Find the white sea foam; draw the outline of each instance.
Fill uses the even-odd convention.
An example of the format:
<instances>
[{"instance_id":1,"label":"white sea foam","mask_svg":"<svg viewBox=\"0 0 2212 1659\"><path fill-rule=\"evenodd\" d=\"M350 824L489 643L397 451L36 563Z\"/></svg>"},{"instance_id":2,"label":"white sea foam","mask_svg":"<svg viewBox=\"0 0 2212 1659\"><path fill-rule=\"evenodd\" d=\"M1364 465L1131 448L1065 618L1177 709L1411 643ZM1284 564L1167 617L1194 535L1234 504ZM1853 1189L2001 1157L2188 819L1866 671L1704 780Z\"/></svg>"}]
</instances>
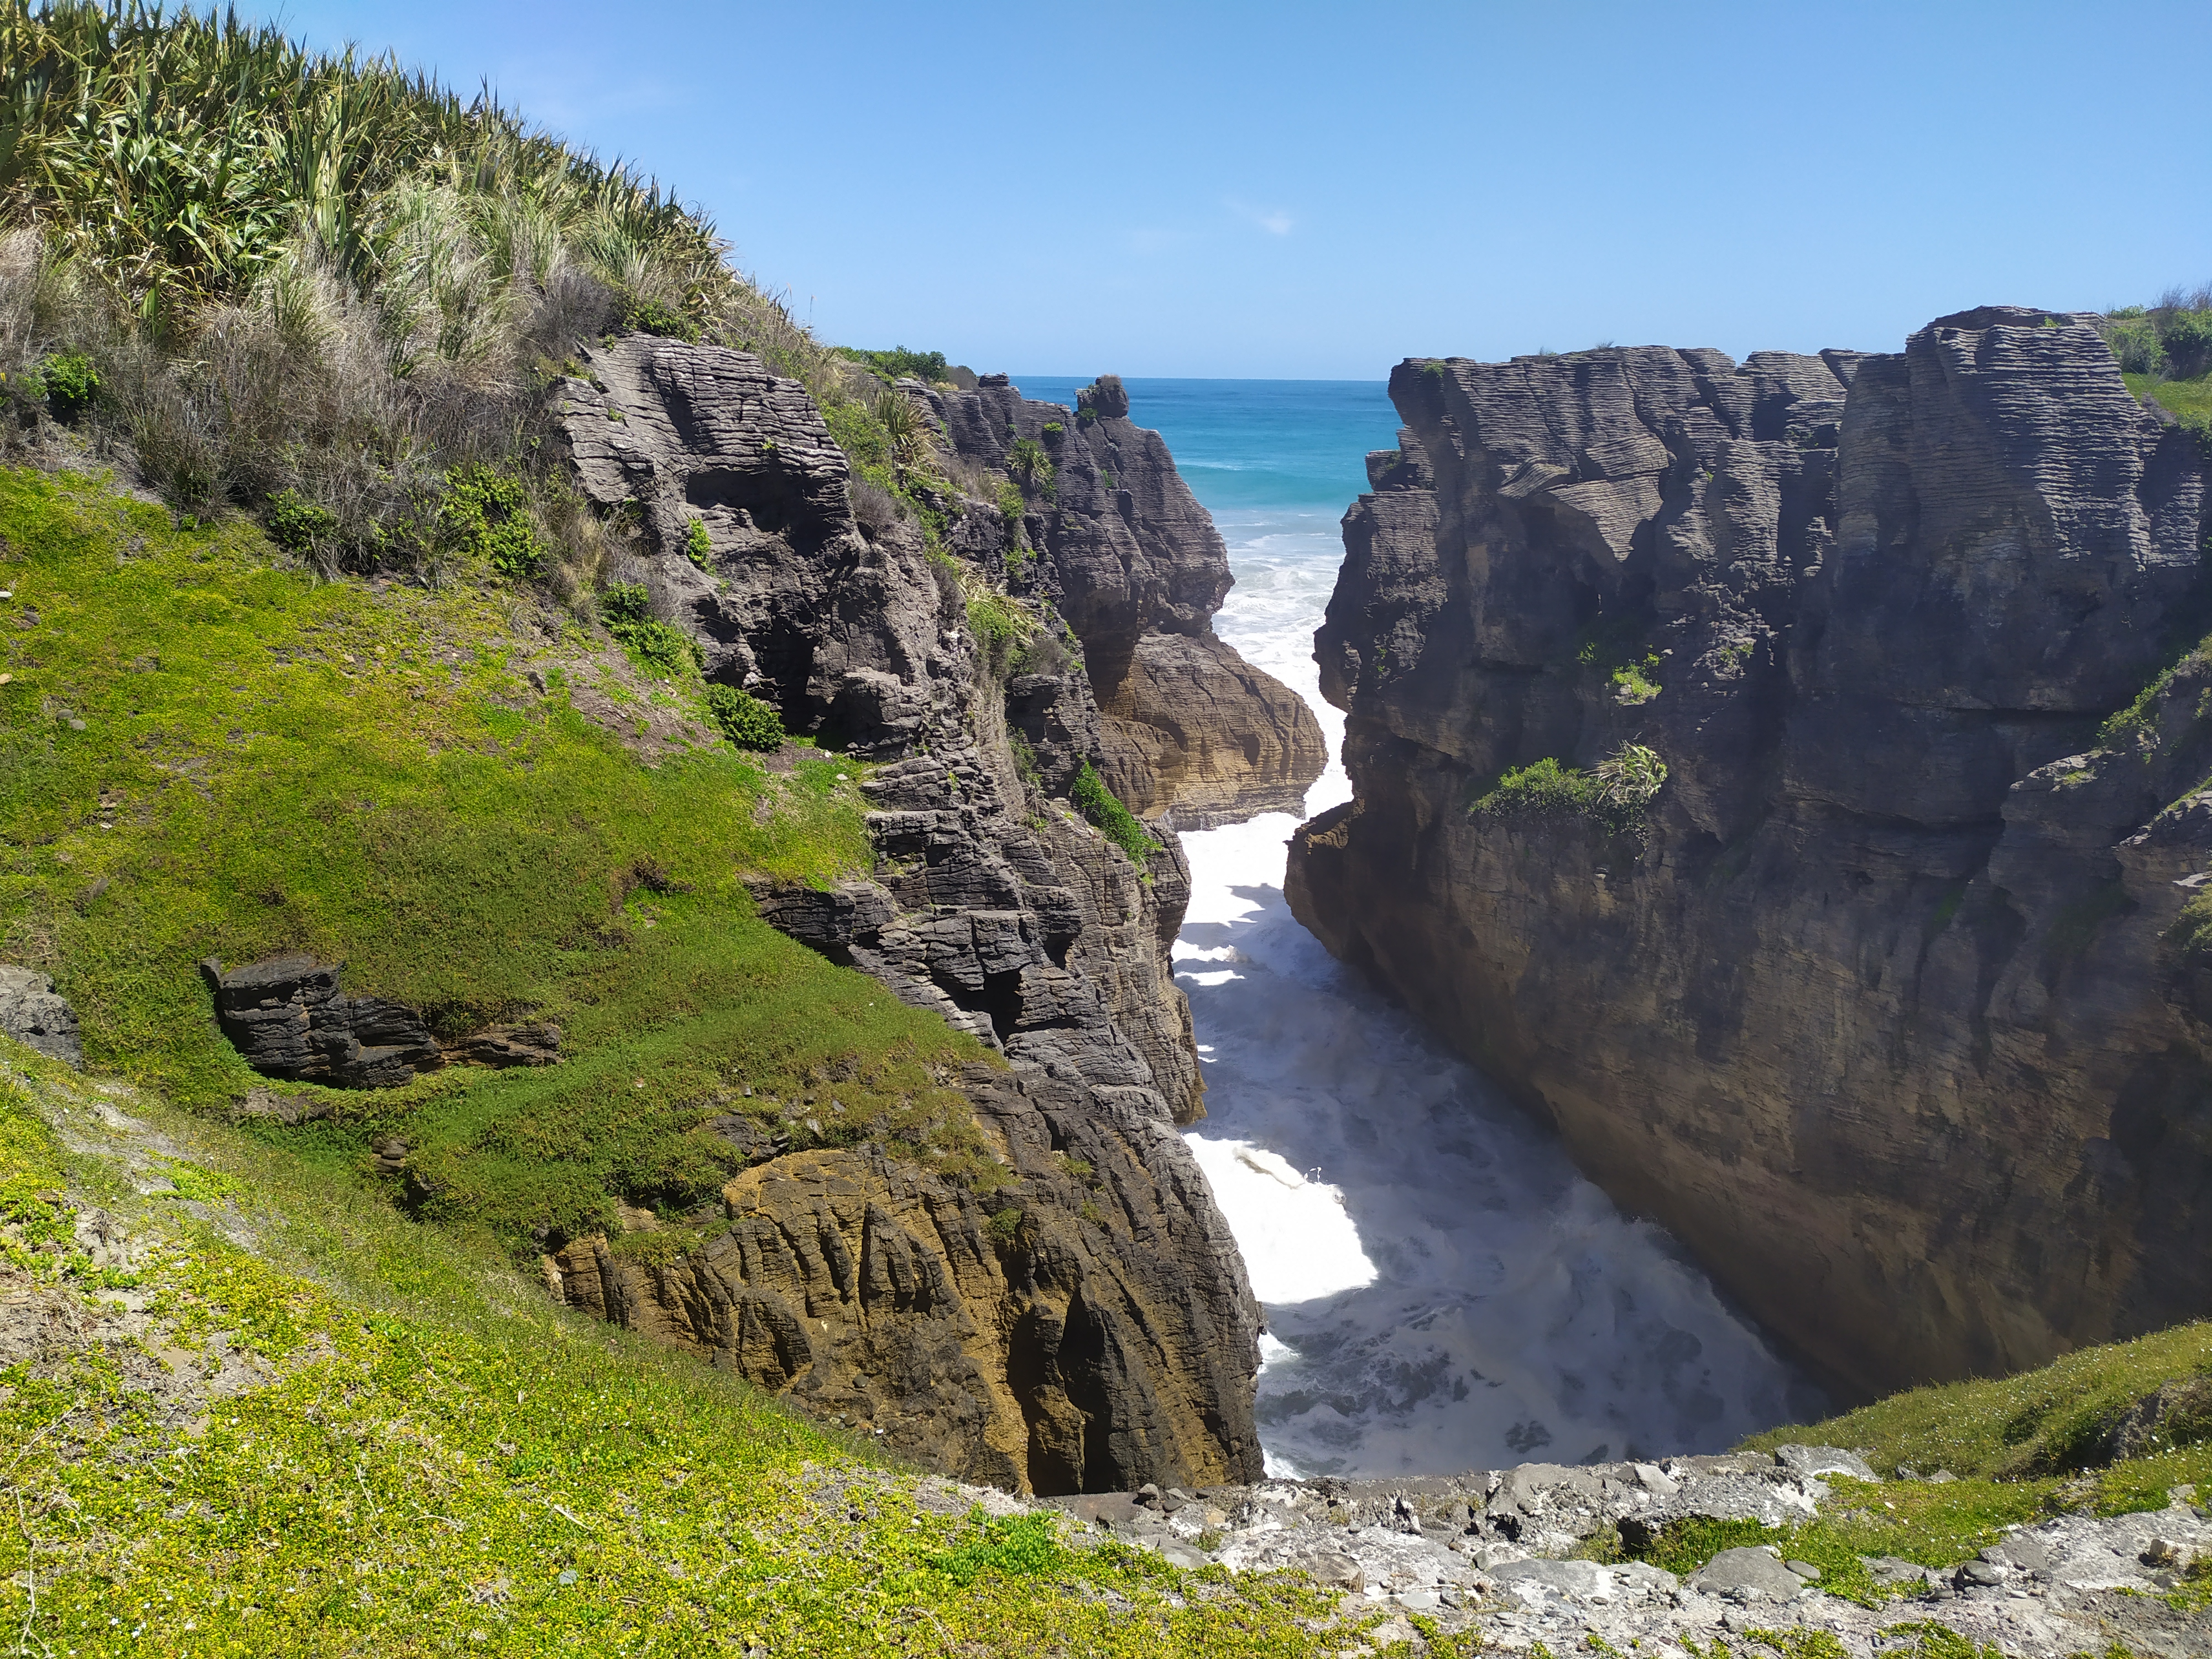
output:
<instances>
[{"instance_id":1,"label":"white sea foam","mask_svg":"<svg viewBox=\"0 0 2212 1659\"><path fill-rule=\"evenodd\" d=\"M1291 816L1186 836L1195 892L1174 954L1195 1016L1210 1116L1187 1135L1238 1241L1269 1323L1257 1400L1261 1441L1272 1473L1379 1474L1717 1449L1759 1428L1819 1412L1820 1402L1660 1229L1625 1217L1571 1167L1557 1141L1369 985L1336 963L1289 914L1281 889ZM1340 558L1334 520L1316 513L1219 512L1238 583L1215 625L1247 658L1292 686L1313 705L1337 754L1344 721L1320 699L1310 646ZM1350 796L1335 763L1307 799L1309 814Z\"/></svg>"}]
</instances>

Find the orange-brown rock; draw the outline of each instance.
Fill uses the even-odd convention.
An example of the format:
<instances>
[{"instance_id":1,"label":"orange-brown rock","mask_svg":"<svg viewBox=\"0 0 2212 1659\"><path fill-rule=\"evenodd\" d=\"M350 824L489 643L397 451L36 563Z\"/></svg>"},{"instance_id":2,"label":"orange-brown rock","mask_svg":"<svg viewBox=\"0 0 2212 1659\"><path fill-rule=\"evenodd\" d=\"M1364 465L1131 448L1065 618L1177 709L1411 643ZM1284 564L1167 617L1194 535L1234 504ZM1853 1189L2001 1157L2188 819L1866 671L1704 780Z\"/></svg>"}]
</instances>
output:
<instances>
[{"instance_id":1,"label":"orange-brown rock","mask_svg":"<svg viewBox=\"0 0 2212 1659\"><path fill-rule=\"evenodd\" d=\"M746 1170L725 1188L726 1223L700 1237L665 1229L574 1241L549 1260L549 1276L568 1303L690 1349L821 1416L841 1420L904 1457L962 1477L1042 1493L1128 1489L1146 1479L1189 1485L1257 1479L1259 1457L1248 1413L1250 1308L1229 1239L1188 1156L1162 1155L1173 1131L1150 1117L1097 1098L1083 1085L974 1067L963 1081L1008 1164L1013 1183L982 1196L864 1148L798 1152Z\"/></svg>"},{"instance_id":2,"label":"orange-brown rock","mask_svg":"<svg viewBox=\"0 0 2212 1659\"><path fill-rule=\"evenodd\" d=\"M1123 679L1101 701L1105 754L1101 773L1115 793L1139 815L1171 808L1181 829L1205 829L1268 811L1300 812L1307 789L1327 763L1326 743L1317 721L1303 700L1279 682L1249 664L1225 641L1206 635L1152 634L1137 641Z\"/></svg>"}]
</instances>

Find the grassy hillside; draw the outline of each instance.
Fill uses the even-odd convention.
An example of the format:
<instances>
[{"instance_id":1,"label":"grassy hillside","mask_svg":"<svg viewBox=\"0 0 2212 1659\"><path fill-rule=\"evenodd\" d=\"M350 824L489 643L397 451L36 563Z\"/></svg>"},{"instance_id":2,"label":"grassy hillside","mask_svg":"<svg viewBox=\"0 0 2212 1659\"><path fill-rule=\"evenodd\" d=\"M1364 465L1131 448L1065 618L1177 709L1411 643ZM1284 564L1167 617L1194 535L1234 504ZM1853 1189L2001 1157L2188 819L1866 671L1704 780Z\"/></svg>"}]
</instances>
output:
<instances>
[{"instance_id":1,"label":"grassy hillside","mask_svg":"<svg viewBox=\"0 0 2212 1659\"><path fill-rule=\"evenodd\" d=\"M216 1030L195 963L210 953L234 964L292 948L348 964L345 988L422 1006L448 1034L528 1017L562 1025L565 1064L506 1073L455 1066L397 1091L291 1091L331 1117L287 1137L311 1154L365 1164L368 1141L395 1133L410 1141L410 1190L424 1213L492 1231L519 1249L538 1231L573 1233L606 1218L613 1198L675 1209L711 1199L742 1159L701 1123L718 1111L750 1112L807 1142L811 1115L830 1140L883 1139L982 1174L966 1103L937 1080L977 1046L755 920L744 877L825 881L867 864L857 764L801 750L787 772L726 744L702 708L696 672L630 661L478 568L439 588L321 582L283 562L251 526L178 529L170 514L82 480L0 472L0 957L50 969L82 1018L88 1060L195 1109L225 1110L260 1084ZM642 728L657 747L651 764L623 745ZM841 1112L808 1104L833 1076Z\"/></svg>"},{"instance_id":2,"label":"grassy hillside","mask_svg":"<svg viewBox=\"0 0 2212 1659\"><path fill-rule=\"evenodd\" d=\"M2187 293L2175 289L2154 305L2123 307L2108 313L2104 331L2130 390L2141 399L2156 403L2201 435L2212 440L2212 289Z\"/></svg>"},{"instance_id":3,"label":"grassy hillside","mask_svg":"<svg viewBox=\"0 0 2212 1659\"><path fill-rule=\"evenodd\" d=\"M350 1181L236 1132L93 1085L0 1038L0 1344L31 1336L37 1357L0 1370L1 1628L28 1654L884 1654L1287 1655L1315 1651L1325 1603L1301 1583L1174 1571L1154 1556L1060 1533L1043 1517L992 1519L869 1462L865 1449L807 1425L739 1381L546 1304L541 1291L445 1231L410 1224ZM134 1261L94 1267L70 1240L81 1206L95 1201L140 1242Z\"/></svg>"}]
</instances>

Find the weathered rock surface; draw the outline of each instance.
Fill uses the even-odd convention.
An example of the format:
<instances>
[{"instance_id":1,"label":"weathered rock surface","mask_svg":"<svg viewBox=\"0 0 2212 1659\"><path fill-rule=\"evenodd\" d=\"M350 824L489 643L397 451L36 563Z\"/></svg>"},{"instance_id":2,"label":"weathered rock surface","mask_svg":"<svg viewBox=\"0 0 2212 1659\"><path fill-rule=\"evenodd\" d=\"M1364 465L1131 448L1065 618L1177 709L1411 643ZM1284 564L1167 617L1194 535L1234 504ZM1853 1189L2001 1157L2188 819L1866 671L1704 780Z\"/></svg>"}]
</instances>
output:
<instances>
[{"instance_id":1,"label":"weathered rock surface","mask_svg":"<svg viewBox=\"0 0 2212 1659\"><path fill-rule=\"evenodd\" d=\"M1101 773L1119 797L1142 816L1171 806L1183 828L1209 827L1271 811L1296 811L1327 762L1325 739L1304 702L1212 634L1210 621L1233 582L1220 535L1182 479L1160 435L1132 422L1127 395L1116 377L1104 376L1079 398L1079 409L1025 399L1004 375L986 375L971 392L927 394L933 416L956 453L970 463L1001 468L1023 439L1042 445L1054 466L1051 491L1030 490L1022 530L1004 546L980 550L998 570L1008 556L1064 615L1079 640L1104 724ZM1024 548L1036 550L1035 569L1024 569Z\"/></svg>"},{"instance_id":2,"label":"weathered rock surface","mask_svg":"<svg viewBox=\"0 0 2212 1659\"><path fill-rule=\"evenodd\" d=\"M342 996L338 988L343 965L320 964L307 955L287 955L226 971L215 957L202 962L201 970L213 994L217 1020L226 1036L255 1070L268 1077L352 1088L393 1087L441 1064L440 1045L416 1010L380 998Z\"/></svg>"},{"instance_id":3,"label":"weathered rock surface","mask_svg":"<svg viewBox=\"0 0 2212 1659\"><path fill-rule=\"evenodd\" d=\"M401 1085L416 1075L453 1062L501 1067L557 1064L561 1030L549 1023L489 1027L441 1044L418 1010L384 998L342 996L338 987L343 964L322 964L306 955L284 955L226 971L215 957L199 964L212 994L219 1026L251 1066L267 1077L347 1088L376 1088Z\"/></svg>"},{"instance_id":4,"label":"weathered rock surface","mask_svg":"<svg viewBox=\"0 0 2212 1659\"><path fill-rule=\"evenodd\" d=\"M1057 1492L1121 1487L1142 1479L1206 1483L1248 1477L1258 1462L1247 1400L1251 1314L1238 1277L1222 1271L1234 1249L1188 1159L1167 1154L1172 1127L1133 1100L1030 1066L1000 1073L977 1065L961 1079L982 1126L1020 1184L988 1199L866 1149L798 1152L749 1169L725 1189L731 1224L702 1249L665 1261L631 1255L600 1238L574 1242L551 1259L562 1296L595 1313L661 1335L865 1432L914 1462L1012 1489Z\"/></svg>"},{"instance_id":5,"label":"weathered rock surface","mask_svg":"<svg viewBox=\"0 0 2212 1659\"><path fill-rule=\"evenodd\" d=\"M1354 802L1307 825L1291 855L1291 903L1336 953L1367 965L1460 1048L1557 1122L1577 1162L1622 1202L1664 1221L1753 1310L1837 1377L1870 1391L1931 1378L2000 1373L2212 1310L2212 1260L2196 1244L2212 1214L2212 979L2168 933L2205 876L2212 806L2194 793L2212 761L2197 709L2212 671L2193 659L2108 747L2097 735L2204 626L2205 459L2197 442L2130 396L2095 327L2075 316L1997 307L1940 319L1891 356L1610 349L1504 363L1407 362L1391 382L1407 429L1346 521L1346 562L1316 646L1326 694L1346 712ZM1636 834L1588 816L1470 810L1504 770L1547 757L1589 769L1632 742L1655 750L1669 771Z\"/></svg>"},{"instance_id":6,"label":"weathered rock surface","mask_svg":"<svg viewBox=\"0 0 2212 1659\"><path fill-rule=\"evenodd\" d=\"M40 1052L74 1066L82 1066L82 1056L77 1019L68 1001L55 991L52 977L42 971L0 963L0 1032Z\"/></svg>"},{"instance_id":7,"label":"weathered rock surface","mask_svg":"<svg viewBox=\"0 0 2212 1659\"><path fill-rule=\"evenodd\" d=\"M1123 1541L1155 1549L1177 1565L1298 1570L1344 1595L1339 1610L1385 1613L1378 1636L1417 1615L1449 1636L1479 1632L1483 1652L1601 1650L1676 1653L1759 1629L1828 1638L1853 1659L1899 1650L1899 1626L1935 1625L2014 1659L2057 1659L2123 1644L2128 1651L2182 1659L2212 1642L2212 1609L2183 1614L2157 1598L2192 1561L2212 1553L2212 1517L2179 1488L2166 1509L2107 1518L2073 1514L2015 1528L1972 1561L1932 1565L1870 1558L1869 1575L1896 1598L1869 1607L1826 1593L1809 1564L1790 1564L1771 1545L1723 1550L1685 1577L1635 1559L1604 1562L1576 1557L1614 1531L1633 1548L1668 1520L1766 1518L1770 1525L1803 1522L1838 1496L1805 1470L1858 1459L1827 1448L1783 1447L1777 1452L1572 1468L1541 1464L1446 1477L1262 1483L1061 1498L1054 1506Z\"/></svg>"},{"instance_id":8,"label":"weathered rock surface","mask_svg":"<svg viewBox=\"0 0 2212 1659\"><path fill-rule=\"evenodd\" d=\"M843 460L805 393L742 353L635 337L591 355L591 380L565 386L565 424L586 492L607 508L634 501L656 611L702 640L708 673L776 702L787 725L879 763L866 779L875 869L831 890L756 889L763 919L1003 1054L1010 1072L973 1070L961 1084L1013 1182L987 1200L869 1149L749 1148L761 1162L730 1188L727 1226L677 1254L599 1240L566 1241L548 1268L565 1299L695 1348L939 1468L1020 1489L1067 1491L1144 1481L1250 1479L1261 1468L1251 1404L1259 1316L1232 1241L1176 1126L1203 1115L1188 1006L1168 955L1188 895L1188 872L1170 830L1141 869L1070 809L1066 793L1085 763L1108 763L1113 747L1083 665L1041 657L1035 667L994 660L968 630L967 594L1000 587L1053 615L1172 617L1200 635L1227 580L1161 532L1141 547L1129 522L1073 582L1047 581L994 502L945 495L945 538L958 562L932 567L919 525L878 507L854 516ZM987 407L914 386L941 426ZM690 523L704 521L711 550L702 571L684 552ZM977 397L1036 410L987 378Z\"/></svg>"}]
</instances>

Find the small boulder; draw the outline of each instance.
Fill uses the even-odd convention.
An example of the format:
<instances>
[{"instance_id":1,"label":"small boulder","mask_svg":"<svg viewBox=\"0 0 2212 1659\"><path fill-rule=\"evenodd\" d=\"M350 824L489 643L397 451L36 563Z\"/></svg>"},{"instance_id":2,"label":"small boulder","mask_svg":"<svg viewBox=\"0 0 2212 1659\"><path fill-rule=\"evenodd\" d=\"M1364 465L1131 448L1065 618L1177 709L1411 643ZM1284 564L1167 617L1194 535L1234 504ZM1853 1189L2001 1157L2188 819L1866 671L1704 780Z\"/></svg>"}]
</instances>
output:
<instances>
[{"instance_id":1,"label":"small boulder","mask_svg":"<svg viewBox=\"0 0 2212 1659\"><path fill-rule=\"evenodd\" d=\"M81 1069L82 1056L77 1019L69 1003L54 990L52 978L40 970L0 963L0 1032L49 1057Z\"/></svg>"},{"instance_id":2,"label":"small boulder","mask_svg":"<svg viewBox=\"0 0 2212 1659\"><path fill-rule=\"evenodd\" d=\"M1777 1600L1790 1600L1805 1591L1805 1583L1782 1562L1772 1547L1754 1546L1728 1549L1718 1553L1687 1581L1692 1589L1741 1600L1763 1595Z\"/></svg>"},{"instance_id":3,"label":"small boulder","mask_svg":"<svg viewBox=\"0 0 2212 1659\"><path fill-rule=\"evenodd\" d=\"M1815 1478L1833 1474L1872 1482L1880 1479L1863 1458L1852 1452L1834 1447L1787 1444L1777 1448L1773 1455L1777 1465L1802 1478Z\"/></svg>"}]
</instances>

